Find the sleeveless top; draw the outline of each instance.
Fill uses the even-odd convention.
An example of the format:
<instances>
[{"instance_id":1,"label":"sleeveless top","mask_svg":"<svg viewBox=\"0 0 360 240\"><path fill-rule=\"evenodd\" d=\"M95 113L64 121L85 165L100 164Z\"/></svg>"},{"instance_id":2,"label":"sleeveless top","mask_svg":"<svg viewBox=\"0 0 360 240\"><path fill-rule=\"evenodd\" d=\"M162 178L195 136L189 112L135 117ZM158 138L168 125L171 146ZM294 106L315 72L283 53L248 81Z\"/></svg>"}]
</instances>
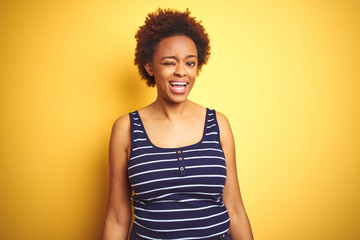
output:
<instances>
[{"instance_id":1,"label":"sleeveless top","mask_svg":"<svg viewBox=\"0 0 360 240\"><path fill-rule=\"evenodd\" d=\"M163 148L155 146L148 137L139 114L137 111L129 113L131 122L131 151L128 163L128 176L134 194L132 200L135 218L133 222L132 233L143 239L166 239L170 240L181 239L207 239L222 235L229 230L230 221L227 210L223 202L223 189L226 179L226 168L224 154L220 142L219 128L216 117L216 112L207 108L205 123L202 139L198 143L178 148Z\"/></svg>"}]
</instances>

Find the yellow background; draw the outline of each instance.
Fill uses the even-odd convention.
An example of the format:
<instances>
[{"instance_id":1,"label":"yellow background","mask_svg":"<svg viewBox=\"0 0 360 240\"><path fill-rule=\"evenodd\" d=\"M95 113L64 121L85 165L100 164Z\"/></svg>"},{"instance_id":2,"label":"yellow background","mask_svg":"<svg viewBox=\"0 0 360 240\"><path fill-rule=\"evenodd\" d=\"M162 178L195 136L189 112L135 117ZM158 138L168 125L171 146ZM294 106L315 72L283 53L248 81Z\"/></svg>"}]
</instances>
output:
<instances>
[{"instance_id":1,"label":"yellow background","mask_svg":"<svg viewBox=\"0 0 360 240\"><path fill-rule=\"evenodd\" d=\"M169 7L185 10L188 6L196 18L202 21L210 35L212 46L212 56L200 75L190 97L194 101L225 113L231 122L236 141L239 180L244 201L256 239L284 240L323 239L360 239L360 14L360 2L335 0L271 1L266 0L232 1L140 1L90 0L75 1L16 0L0 2L0 103L1 108L0 191L0 239L30 240L47 239L58 240L100 239L107 204L108 178L108 144L112 123L119 116L140 108L155 99L155 91L140 80L133 62L135 42L134 35L138 27L143 24L146 14L160 7Z\"/></svg>"}]
</instances>

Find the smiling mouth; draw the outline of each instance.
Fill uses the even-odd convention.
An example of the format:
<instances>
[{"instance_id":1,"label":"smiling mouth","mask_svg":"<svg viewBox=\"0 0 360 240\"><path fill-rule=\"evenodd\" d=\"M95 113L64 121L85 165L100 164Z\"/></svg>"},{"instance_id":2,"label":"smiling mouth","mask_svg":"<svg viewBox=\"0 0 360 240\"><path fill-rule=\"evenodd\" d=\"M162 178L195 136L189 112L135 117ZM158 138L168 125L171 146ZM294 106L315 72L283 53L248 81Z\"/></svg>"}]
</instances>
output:
<instances>
[{"instance_id":1,"label":"smiling mouth","mask_svg":"<svg viewBox=\"0 0 360 240\"><path fill-rule=\"evenodd\" d=\"M181 89L185 88L188 83L186 82L170 82L171 87L175 88L176 89Z\"/></svg>"}]
</instances>

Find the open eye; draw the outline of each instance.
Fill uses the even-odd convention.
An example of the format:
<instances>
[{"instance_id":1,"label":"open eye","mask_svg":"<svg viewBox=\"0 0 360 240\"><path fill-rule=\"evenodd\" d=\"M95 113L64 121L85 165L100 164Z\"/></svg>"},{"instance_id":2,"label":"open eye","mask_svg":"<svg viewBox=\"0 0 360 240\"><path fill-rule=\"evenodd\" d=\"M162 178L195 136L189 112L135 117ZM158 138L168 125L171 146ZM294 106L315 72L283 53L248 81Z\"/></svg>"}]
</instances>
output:
<instances>
[{"instance_id":1,"label":"open eye","mask_svg":"<svg viewBox=\"0 0 360 240\"><path fill-rule=\"evenodd\" d=\"M188 62L187 65L191 67L192 67L196 66L196 62L190 61L192 62Z\"/></svg>"}]
</instances>

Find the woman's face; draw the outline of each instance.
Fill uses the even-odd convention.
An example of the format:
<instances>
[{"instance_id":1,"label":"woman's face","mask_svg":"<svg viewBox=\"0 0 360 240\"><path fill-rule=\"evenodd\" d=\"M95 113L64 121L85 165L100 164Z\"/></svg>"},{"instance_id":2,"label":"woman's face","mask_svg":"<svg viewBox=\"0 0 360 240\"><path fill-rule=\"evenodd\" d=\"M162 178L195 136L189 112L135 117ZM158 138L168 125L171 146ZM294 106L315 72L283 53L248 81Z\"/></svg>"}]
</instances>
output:
<instances>
[{"instance_id":1,"label":"woman's face","mask_svg":"<svg viewBox=\"0 0 360 240\"><path fill-rule=\"evenodd\" d=\"M153 55L152 62L145 65L145 68L150 76L154 76L158 94L158 98L173 103L179 103L186 100L195 82L197 74L198 61L197 56L197 49L195 44L189 37L181 35L182 36L174 36L168 37L160 41Z\"/></svg>"}]
</instances>

